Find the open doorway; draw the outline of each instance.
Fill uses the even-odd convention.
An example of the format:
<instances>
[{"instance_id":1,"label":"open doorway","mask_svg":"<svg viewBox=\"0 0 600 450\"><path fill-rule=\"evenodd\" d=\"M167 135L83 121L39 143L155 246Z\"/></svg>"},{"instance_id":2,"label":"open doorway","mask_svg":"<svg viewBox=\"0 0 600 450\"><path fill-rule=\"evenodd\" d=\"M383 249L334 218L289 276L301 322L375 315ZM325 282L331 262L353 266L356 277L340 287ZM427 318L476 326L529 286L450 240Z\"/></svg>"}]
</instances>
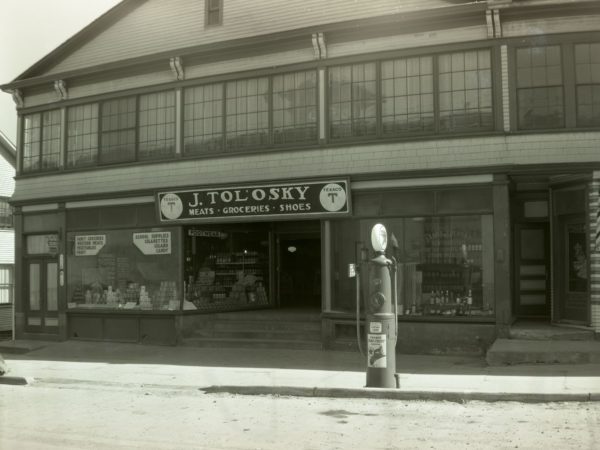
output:
<instances>
[{"instance_id":1,"label":"open doorway","mask_svg":"<svg viewBox=\"0 0 600 450\"><path fill-rule=\"evenodd\" d=\"M278 299L280 308L300 308L321 309L321 244L319 234L310 234L279 234L277 238L278 246Z\"/></svg>"}]
</instances>

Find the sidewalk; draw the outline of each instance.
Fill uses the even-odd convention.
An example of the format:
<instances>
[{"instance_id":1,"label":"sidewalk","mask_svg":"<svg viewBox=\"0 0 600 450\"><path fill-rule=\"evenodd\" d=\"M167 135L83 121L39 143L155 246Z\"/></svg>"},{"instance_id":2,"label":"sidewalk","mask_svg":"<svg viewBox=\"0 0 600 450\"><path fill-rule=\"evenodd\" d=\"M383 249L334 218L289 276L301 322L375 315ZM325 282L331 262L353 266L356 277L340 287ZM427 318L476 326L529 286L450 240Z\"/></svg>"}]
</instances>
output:
<instances>
[{"instance_id":1,"label":"sidewalk","mask_svg":"<svg viewBox=\"0 0 600 450\"><path fill-rule=\"evenodd\" d=\"M275 394L279 395L443 400L454 401L482 400L489 401L600 401L600 364L564 365L523 365L488 368L483 357L468 357L413 355L397 355L397 370L400 382L400 389L365 389L365 363L360 354L351 352L298 350L173 347L76 341L56 342L18 341L0 341L0 352L3 356L10 371L0 379L0 385L20 380L32 385L54 384L117 387L135 387L202 390L208 393L226 392L240 394ZM21 348L25 353L14 353Z\"/></svg>"}]
</instances>

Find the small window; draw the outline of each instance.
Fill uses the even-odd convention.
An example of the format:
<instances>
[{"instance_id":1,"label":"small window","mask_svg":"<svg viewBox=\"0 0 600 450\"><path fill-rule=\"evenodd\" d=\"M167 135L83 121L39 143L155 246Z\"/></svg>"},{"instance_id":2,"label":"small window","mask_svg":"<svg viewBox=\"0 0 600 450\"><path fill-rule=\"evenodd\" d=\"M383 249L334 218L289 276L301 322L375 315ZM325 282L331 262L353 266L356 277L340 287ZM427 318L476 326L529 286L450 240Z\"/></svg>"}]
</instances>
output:
<instances>
[{"instance_id":1,"label":"small window","mask_svg":"<svg viewBox=\"0 0 600 450\"><path fill-rule=\"evenodd\" d=\"M8 202L8 199L0 199L0 228L12 228L13 224L12 208Z\"/></svg>"},{"instance_id":2,"label":"small window","mask_svg":"<svg viewBox=\"0 0 600 450\"><path fill-rule=\"evenodd\" d=\"M71 168L76 167L83 167L97 164L98 148L98 103L69 107L67 114L67 167Z\"/></svg>"},{"instance_id":3,"label":"small window","mask_svg":"<svg viewBox=\"0 0 600 450\"><path fill-rule=\"evenodd\" d=\"M222 25L222 0L205 0L205 15L206 19L205 22L207 26Z\"/></svg>"},{"instance_id":4,"label":"small window","mask_svg":"<svg viewBox=\"0 0 600 450\"><path fill-rule=\"evenodd\" d=\"M163 92L143 95L139 97L139 115L138 156L140 160L158 159L168 157L175 153L175 98L174 91Z\"/></svg>"}]
</instances>

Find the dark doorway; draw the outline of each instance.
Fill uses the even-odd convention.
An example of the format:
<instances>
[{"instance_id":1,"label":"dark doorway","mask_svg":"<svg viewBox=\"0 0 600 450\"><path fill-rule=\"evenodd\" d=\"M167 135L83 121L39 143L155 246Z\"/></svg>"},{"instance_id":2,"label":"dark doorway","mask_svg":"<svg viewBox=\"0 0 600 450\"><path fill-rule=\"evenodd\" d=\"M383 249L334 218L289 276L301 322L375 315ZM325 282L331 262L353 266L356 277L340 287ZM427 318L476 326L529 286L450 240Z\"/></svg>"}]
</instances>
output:
<instances>
[{"instance_id":1,"label":"dark doorway","mask_svg":"<svg viewBox=\"0 0 600 450\"><path fill-rule=\"evenodd\" d=\"M289 307L296 308L321 308L321 248L319 235L279 234L278 239L278 280L279 306L285 308Z\"/></svg>"}]
</instances>

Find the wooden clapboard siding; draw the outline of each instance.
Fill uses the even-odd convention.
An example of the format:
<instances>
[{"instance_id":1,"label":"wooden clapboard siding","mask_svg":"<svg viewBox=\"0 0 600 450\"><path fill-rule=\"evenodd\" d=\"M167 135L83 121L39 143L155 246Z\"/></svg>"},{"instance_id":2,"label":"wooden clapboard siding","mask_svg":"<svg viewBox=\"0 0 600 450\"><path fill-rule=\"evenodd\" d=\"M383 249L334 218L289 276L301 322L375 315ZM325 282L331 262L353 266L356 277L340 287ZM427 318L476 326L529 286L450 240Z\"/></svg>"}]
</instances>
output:
<instances>
[{"instance_id":1,"label":"wooden clapboard siding","mask_svg":"<svg viewBox=\"0 0 600 450\"><path fill-rule=\"evenodd\" d=\"M14 182L16 158L15 146L0 132L0 197L10 197L14 190L15 182Z\"/></svg>"},{"instance_id":2,"label":"wooden clapboard siding","mask_svg":"<svg viewBox=\"0 0 600 450\"><path fill-rule=\"evenodd\" d=\"M552 34L573 32L600 31L600 15L594 15L563 17L556 17L540 19L512 20L503 22L502 27L502 33L503 37L516 37L534 35Z\"/></svg>"},{"instance_id":3,"label":"wooden clapboard siding","mask_svg":"<svg viewBox=\"0 0 600 450\"><path fill-rule=\"evenodd\" d=\"M8 331L12 330L12 308L13 308L12 304L0 304L0 331Z\"/></svg>"},{"instance_id":4,"label":"wooden clapboard siding","mask_svg":"<svg viewBox=\"0 0 600 450\"><path fill-rule=\"evenodd\" d=\"M0 264L14 264L14 229L0 229Z\"/></svg>"},{"instance_id":5,"label":"wooden clapboard siding","mask_svg":"<svg viewBox=\"0 0 600 450\"><path fill-rule=\"evenodd\" d=\"M318 0L264 0L258 1L236 0L226 0L224 4L223 25L205 28L204 23L204 2L197 0L149 0L126 14L110 26L79 46L45 72L36 75L59 73L146 55L229 40L239 39L302 28L316 27L323 24L441 8L451 8L457 6L442 0L359 0L355 1L341 0L329 0L325 2Z\"/></svg>"},{"instance_id":6,"label":"wooden clapboard siding","mask_svg":"<svg viewBox=\"0 0 600 450\"><path fill-rule=\"evenodd\" d=\"M90 171L22 178L19 182L13 200L19 202L38 202L93 196L107 197L135 192L150 194L156 189L189 186L249 182L290 178L290 173L299 178L345 175L375 175L388 172L405 173L432 170L440 171L491 170L496 167L554 164L587 164L600 161L597 144L600 140L600 132L576 132L556 134L493 136L472 138L436 139L421 141L364 144L359 146L338 146L325 149L297 150L290 152L273 152L120 167L106 168Z\"/></svg>"}]
</instances>

